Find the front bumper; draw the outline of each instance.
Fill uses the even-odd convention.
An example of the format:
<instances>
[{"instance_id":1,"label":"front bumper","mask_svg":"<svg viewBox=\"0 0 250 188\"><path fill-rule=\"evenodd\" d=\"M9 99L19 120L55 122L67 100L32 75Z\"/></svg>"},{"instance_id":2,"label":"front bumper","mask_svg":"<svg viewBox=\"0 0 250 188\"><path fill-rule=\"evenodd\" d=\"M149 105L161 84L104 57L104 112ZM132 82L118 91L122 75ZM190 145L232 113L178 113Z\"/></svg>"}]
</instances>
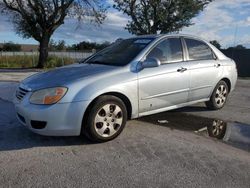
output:
<instances>
[{"instance_id":1,"label":"front bumper","mask_svg":"<svg viewBox=\"0 0 250 188\"><path fill-rule=\"evenodd\" d=\"M20 102L16 100L14 101L18 119L21 123L32 131L41 135L54 136L76 136L80 135L81 131L82 121L84 113L88 106L91 101L83 101L67 103L59 103L52 105L38 105L30 104L27 99ZM37 121L46 122L46 126L41 129L33 128L30 121Z\"/></svg>"}]
</instances>

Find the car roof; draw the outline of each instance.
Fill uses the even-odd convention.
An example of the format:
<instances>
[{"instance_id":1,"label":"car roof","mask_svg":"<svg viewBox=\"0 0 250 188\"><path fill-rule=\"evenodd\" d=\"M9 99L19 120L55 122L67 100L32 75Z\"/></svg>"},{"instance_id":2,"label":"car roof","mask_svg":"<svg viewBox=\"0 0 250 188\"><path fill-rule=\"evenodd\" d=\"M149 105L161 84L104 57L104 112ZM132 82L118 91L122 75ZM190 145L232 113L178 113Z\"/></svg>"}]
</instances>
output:
<instances>
[{"instance_id":1,"label":"car roof","mask_svg":"<svg viewBox=\"0 0 250 188\"><path fill-rule=\"evenodd\" d=\"M153 39L151 38L155 39L159 38L172 37L185 37L192 38L200 40L206 41L206 40L200 37L194 36L195 35L183 34L151 34L147 35L139 35L132 38L149 38Z\"/></svg>"},{"instance_id":2,"label":"car roof","mask_svg":"<svg viewBox=\"0 0 250 188\"><path fill-rule=\"evenodd\" d=\"M159 39L159 40L163 38L170 37L185 37L193 39L202 41L204 42L212 48L214 53L216 54L219 59L228 59L225 55L216 48L206 40L201 37L193 36L195 35L183 34L155 34L151 35L141 35L133 37L134 38L145 38L143 39L147 38L152 39L156 40L154 39Z\"/></svg>"}]
</instances>

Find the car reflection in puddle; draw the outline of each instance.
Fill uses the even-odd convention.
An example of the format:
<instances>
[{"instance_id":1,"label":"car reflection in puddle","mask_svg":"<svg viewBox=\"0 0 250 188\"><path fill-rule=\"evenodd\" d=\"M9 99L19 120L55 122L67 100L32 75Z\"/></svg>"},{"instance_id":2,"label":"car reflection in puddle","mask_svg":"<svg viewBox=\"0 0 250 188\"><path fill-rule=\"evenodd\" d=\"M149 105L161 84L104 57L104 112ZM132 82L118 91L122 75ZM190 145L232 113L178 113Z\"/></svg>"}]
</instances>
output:
<instances>
[{"instance_id":1,"label":"car reflection in puddle","mask_svg":"<svg viewBox=\"0 0 250 188\"><path fill-rule=\"evenodd\" d=\"M250 151L250 125L243 124L238 122L227 122L217 119L213 119L202 117L195 116L182 113L170 112L164 112L166 113L155 114L157 115L148 116L141 118L138 120L156 124L162 126L168 127L172 129L176 129L195 132L197 134L216 139L220 140L235 147L246 150L246 151Z\"/></svg>"},{"instance_id":2,"label":"car reflection in puddle","mask_svg":"<svg viewBox=\"0 0 250 188\"><path fill-rule=\"evenodd\" d=\"M250 125L247 125L236 122L230 122L228 123L221 120L213 120L211 124L207 126L196 131L194 132L197 133L202 134L202 133L214 138L220 139L236 147L238 147L245 150L250 151Z\"/></svg>"}]
</instances>

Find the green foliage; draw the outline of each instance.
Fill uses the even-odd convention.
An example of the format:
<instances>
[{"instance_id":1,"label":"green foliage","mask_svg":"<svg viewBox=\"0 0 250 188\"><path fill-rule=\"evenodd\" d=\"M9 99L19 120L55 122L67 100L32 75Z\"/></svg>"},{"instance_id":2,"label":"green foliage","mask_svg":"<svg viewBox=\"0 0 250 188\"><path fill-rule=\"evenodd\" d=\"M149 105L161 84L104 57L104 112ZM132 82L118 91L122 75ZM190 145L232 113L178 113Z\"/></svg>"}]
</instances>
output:
<instances>
[{"instance_id":1,"label":"green foliage","mask_svg":"<svg viewBox=\"0 0 250 188\"><path fill-rule=\"evenodd\" d=\"M246 47L240 44L240 45L235 46L235 49L246 49Z\"/></svg>"},{"instance_id":2,"label":"green foliage","mask_svg":"<svg viewBox=\"0 0 250 188\"><path fill-rule=\"evenodd\" d=\"M77 44L74 44L66 49L69 50L76 50L80 51L87 50L94 50L92 49L100 50L105 48L111 44L112 43L105 41L107 42L101 43L89 42L84 41Z\"/></svg>"},{"instance_id":3,"label":"green foliage","mask_svg":"<svg viewBox=\"0 0 250 188\"><path fill-rule=\"evenodd\" d=\"M216 47L216 48L221 49L221 44L216 40L211 41L209 42Z\"/></svg>"},{"instance_id":4,"label":"green foliage","mask_svg":"<svg viewBox=\"0 0 250 188\"><path fill-rule=\"evenodd\" d=\"M228 50L242 50L246 49L246 47L240 44L234 47L229 47Z\"/></svg>"},{"instance_id":5,"label":"green foliage","mask_svg":"<svg viewBox=\"0 0 250 188\"><path fill-rule=\"evenodd\" d=\"M39 57L37 56L31 57L33 56L29 56L25 55L27 56L0 56L0 68L30 68L35 67L38 62ZM45 68L51 68L58 67L71 64L75 62L75 60L70 58L64 57L49 56L45 64Z\"/></svg>"},{"instance_id":6,"label":"green foliage","mask_svg":"<svg viewBox=\"0 0 250 188\"><path fill-rule=\"evenodd\" d=\"M56 42L52 39L51 38L49 45L49 50L52 51L62 51L66 50L65 40L64 42L64 40L60 40L57 42Z\"/></svg>"},{"instance_id":7,"label":"green foliage","mask_svg":"<svg viewBox=\"0 0 250 188\"><path fill-rule=\"evenodd\" d=\"M60 67L62 66L71 64L75 62L76 61L72 59L67 57L62 57L64 58L60 57L54 56L49 56L45 64L45 68L49 68Z\"/></svg>"},{"instance_id":8,"label":"green foliage","mask_svg":"<svg viewBox=\"0 0 250 188\"><path fill-rule=\"evenodd\" d=\"M21 51L21 45L17 44L15 44L12 42L7 42L9 43L4 43L2 49L2 51L12 51L10 52L15 51Z\"/></svg>"},{"instance_id":9,"label":"green foliage","mask_svg":"<svg viewBox=\"0 0 250 188\"><path fill-rule=\"evenodd\" d=\"M149 34L166 33L175 32L180 30L184 27L192 25L191 19L199 14L198 13L204 9L208 3L209 3L213 0L151 0L114 0L115 4L114 7L125 14L129 16L131 19L126 26L126 28L130 33L138 35Z\"/></svg>"}]
</instances>

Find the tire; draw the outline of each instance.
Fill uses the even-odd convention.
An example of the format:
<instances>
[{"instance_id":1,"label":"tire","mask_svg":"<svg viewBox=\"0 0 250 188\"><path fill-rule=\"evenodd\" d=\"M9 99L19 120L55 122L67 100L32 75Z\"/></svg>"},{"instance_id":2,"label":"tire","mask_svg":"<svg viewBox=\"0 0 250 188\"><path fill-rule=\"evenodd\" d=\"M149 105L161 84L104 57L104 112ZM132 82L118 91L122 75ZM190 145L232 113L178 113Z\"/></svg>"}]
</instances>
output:
<instances>
[{"instance_id":1,"label":"tire","mask_svg":"<svg viewBox=\"0 0 250 188\"><path fill-rule=\"evenodd\" d=\"M208 109L215 110L217 110L223 108L227 100L228 94L229 94L229 90L227 85L225 81L221 80L216 86L210 98L210 100L205 103Z\"/></svg>"},{"instance_id":2,"label":"tire","mask_svg":"<svg viewBox=\"0 0 250 188\"><path fill-rule=\"evenodd\" d=\"M120 99L114 96L108 95L104 95L106 96L100 96L91 106L88 113L87 112L86 122L83 129L84 130L84 134L91 140L97 142L103 142L111 140L115 138L121 133L125 126L127 119L127 112L126 107L123 101Z\"/></svg>"}]
</instances>

